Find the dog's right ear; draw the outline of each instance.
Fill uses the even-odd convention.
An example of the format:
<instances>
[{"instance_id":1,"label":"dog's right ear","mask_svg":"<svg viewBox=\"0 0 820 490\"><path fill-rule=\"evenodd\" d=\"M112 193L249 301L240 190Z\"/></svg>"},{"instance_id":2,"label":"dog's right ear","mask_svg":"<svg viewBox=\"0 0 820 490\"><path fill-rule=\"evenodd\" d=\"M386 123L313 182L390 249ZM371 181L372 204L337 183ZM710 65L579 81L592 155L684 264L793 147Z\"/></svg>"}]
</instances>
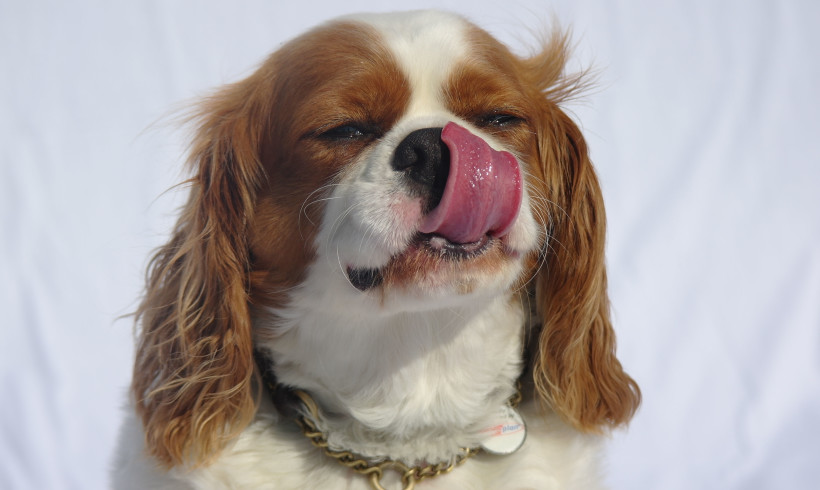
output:
<instances>
[{"instance_id":1,"label":"dog's right ear","mask_svg":"<svg viewBox=\"0 0 820 490\"><path fill-rule=\"evenodd\" d=\"M641 396L638 385L624 370L616 356L615 334L611 324L605 261L606 218L602 192L588 154L587 144L579 128L557 104L584 87L583 77L562 75L568 54L567 36L557 30L551 41L540 54L528 60L529 78L541 93L537 127L539 159L533 171L531 191L539 208L536 214L547 234L542 253L543 261L535 278L535 305L541 322L540 331L530 347L533 352L533 379L540 399L578 429L587 432L598 432L625 424L631 419L640 404Z\"/></svg>"},{"instance_id":2,"label":"dog's right ear","mask_svg":"<svg viewBox=\"0 0 820 490\"><path fill-rule=\"evenodd\" d=\"M250 318L248 307L250 261L247 241L249 223L253 216L257 190L265 176L259 158L259 148L270 112L269 97L259 96L270 76L262 67L254 75L207 98L193 119L198 124L190 159L194 176L190 180L190 195L169 242L156 253L148 268L146 293L136 315L140 330L132 385L137 411L144 425L148 452L166 467L182 464L191 465L206 463L248 424L255 412L254 373Z\"/></svg>"}]
</instances>

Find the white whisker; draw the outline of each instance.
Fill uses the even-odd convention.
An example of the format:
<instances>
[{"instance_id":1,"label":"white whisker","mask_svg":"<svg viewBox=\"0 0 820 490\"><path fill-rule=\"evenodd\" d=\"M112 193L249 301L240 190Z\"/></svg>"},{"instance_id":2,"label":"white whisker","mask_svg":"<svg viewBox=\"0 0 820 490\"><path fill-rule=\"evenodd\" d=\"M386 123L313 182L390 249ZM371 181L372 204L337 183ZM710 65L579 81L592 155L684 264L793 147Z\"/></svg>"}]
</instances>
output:
<instances>
[{"instance_id":1,"label":"white whisker","mask_svg":"<svg viewBox=\"0 0 820 490\"><path fill-rule=\"evenodd\" d=\"M298 220L297 225L300 235L304 242L304 235L302 231L302 215L306 218L311 225L316 226L317 224L312 220L308 214L308 210L311 206L338 198L338 196L332 196L328 195L323 197L311 200L312 197L334 187L341 186L344 184L330 183L311 192L305 199L302 204L298 213Z\"/></svg>"}]
</instances>

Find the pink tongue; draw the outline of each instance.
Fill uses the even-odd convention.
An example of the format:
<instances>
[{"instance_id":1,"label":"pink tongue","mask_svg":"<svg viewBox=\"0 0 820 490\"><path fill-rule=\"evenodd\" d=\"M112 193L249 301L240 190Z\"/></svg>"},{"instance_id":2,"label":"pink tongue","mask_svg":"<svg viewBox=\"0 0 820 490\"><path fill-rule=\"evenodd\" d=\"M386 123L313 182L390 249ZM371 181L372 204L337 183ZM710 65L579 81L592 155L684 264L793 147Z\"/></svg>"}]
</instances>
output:
<instances>
[{"instance_id":1,"label":"pink tongue","mask_svg":"<svg viewBox=\"0 0 820 490\"><path fill-rule=\"evenodd\" d=\"M450 153L450 169L442 198L438 206L425 217L419 229L423 233L434 233L442 236L451 242L463 244L477 242L486 234L496 237L504 236L512 225L520 208L522 193L520 172L515 158L511 153L493 150L484 140L451 121L443 128L441 139L448 146Z\"/></svg>"}]
</instances>

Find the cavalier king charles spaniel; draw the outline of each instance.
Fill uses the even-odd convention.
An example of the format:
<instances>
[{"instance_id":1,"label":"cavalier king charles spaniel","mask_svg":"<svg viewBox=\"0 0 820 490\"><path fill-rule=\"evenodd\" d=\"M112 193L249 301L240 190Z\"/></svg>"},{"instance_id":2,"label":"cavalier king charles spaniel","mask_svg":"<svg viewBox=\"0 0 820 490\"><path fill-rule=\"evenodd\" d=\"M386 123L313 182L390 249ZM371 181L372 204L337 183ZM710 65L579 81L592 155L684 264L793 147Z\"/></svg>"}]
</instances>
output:
<instances>
[{"instance_id":1,"label":"cavalier king charles spaniel","mask_svg":"<svg viewBox=\"0 0 820 490\"><path fill-rule=\"evenodd\" d=\"M424 12L349 16L323 25L283 45L250 76L207 97L191 118L197 127L190 154L190 194L168 243L159 250L148 268L146 293L137 313L139 330L132 388L132 413L122 430L114 475L115 488L256 489L354 489L377 488L477 489L558 489L599 487L598 454L602 434L629 421L639 404L640 391L615 357L615 339L610 322L604 254L605 216L601 192L580 130L559 106L583 86L583 77L564 74L568 37L556 33L531 57L518 57L484 31L455 14Z\"/></svg>"}]
</instances>

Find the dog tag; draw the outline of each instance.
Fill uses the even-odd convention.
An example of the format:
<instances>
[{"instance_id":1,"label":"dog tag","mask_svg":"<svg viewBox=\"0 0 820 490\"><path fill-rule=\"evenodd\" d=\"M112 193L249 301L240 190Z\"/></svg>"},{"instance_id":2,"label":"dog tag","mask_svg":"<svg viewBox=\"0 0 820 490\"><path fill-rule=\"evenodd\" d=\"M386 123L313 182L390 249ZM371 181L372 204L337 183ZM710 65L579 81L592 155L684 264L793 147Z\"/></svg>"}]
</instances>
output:
<instances>
[{"instance_id":1,"label":"dog tag","mask_svg":"<svg viewBox=\"0 0 820 490\"><path fill-rule=\"evenodd\" d=\"M500 455L506 455L511 454L518 450L523 444L526 437L526 428L523 419L516 409L508 405L504 405L499 413L497 421L498 423L481 431L487 437L480 445L482 449L491 454Z\"/></svg>"}]
</instances>

